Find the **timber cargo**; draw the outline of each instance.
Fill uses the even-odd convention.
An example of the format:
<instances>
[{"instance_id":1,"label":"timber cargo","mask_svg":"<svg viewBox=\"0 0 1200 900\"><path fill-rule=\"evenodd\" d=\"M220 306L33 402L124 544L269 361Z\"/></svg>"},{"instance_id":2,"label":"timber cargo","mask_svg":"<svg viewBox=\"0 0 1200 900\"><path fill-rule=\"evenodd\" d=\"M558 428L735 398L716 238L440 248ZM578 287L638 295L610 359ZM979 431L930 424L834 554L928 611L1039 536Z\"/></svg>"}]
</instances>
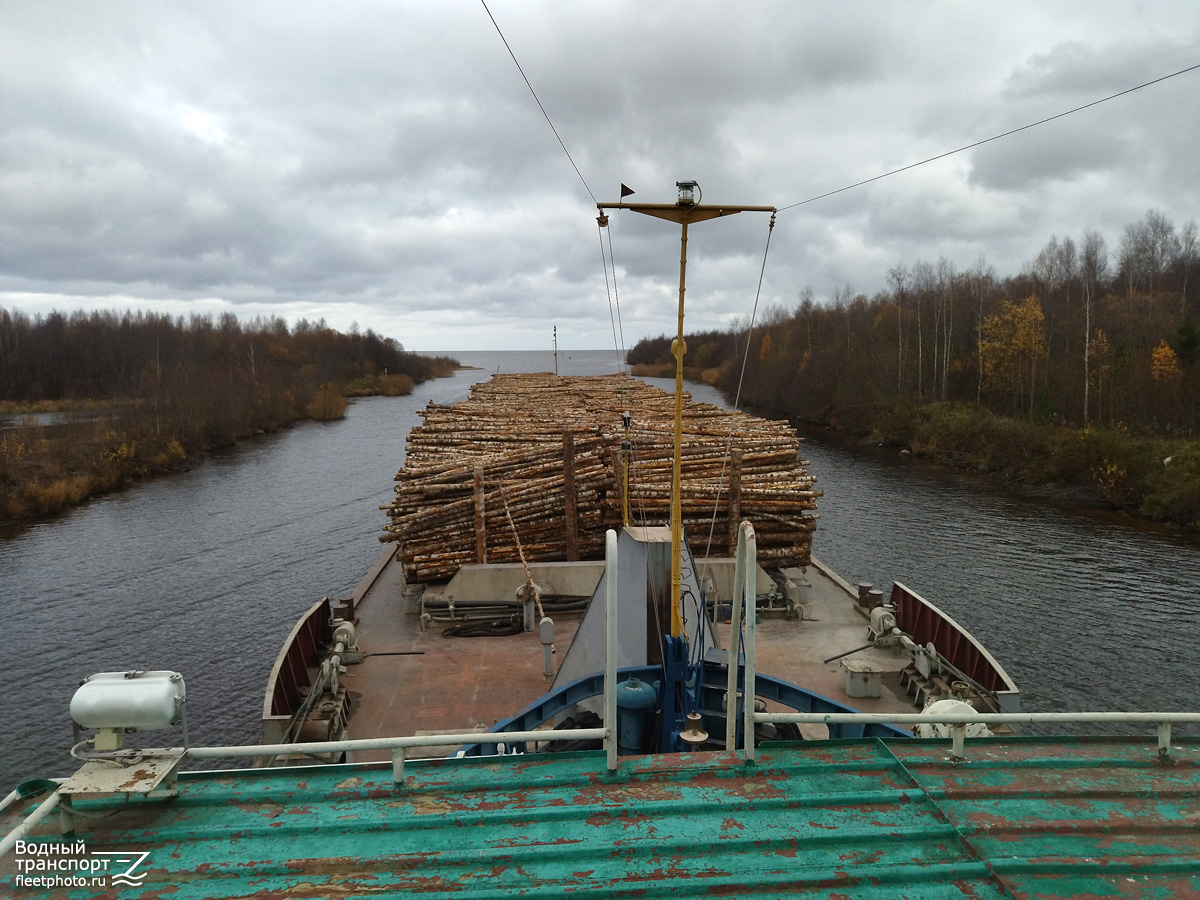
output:
<instances>
[{"instance_id":1,"label":"timber cargo","mask_svg":"<svg viewBox=\"0 0 1200 900\"><path fill-rule=\"evenodd\" d=\"M397 542L409 581L426 583L449 578L465 564L537 561L601 559L605 530L628 524L660 524L669 517L675 398L625 374L570 377L539 373L500 375L473 387L469 399L451 406L432 404L421 413L425 423L409 431L405 465L396 475L396 499L386 508L389 520L381 540ZM732 556L738 523L744 518L756 522L759 560L779 568L809 566L818 497L794 428L780 423L694 401L684 393L681 465L682 523L690 544L703 556Z\"/></svg>"}]
</instances>

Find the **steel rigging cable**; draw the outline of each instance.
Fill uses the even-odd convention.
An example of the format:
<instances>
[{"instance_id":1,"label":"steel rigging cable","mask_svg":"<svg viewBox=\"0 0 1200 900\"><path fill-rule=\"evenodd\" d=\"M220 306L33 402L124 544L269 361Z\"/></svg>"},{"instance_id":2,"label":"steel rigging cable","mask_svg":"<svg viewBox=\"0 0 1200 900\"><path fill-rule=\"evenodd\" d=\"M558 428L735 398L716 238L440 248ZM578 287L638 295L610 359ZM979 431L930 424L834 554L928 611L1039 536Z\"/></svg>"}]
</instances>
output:
<instances>
[{"instance_id":1,"label":"steel rigging cable","mask_svg":"<svg viewBox=\"0 0 1200 900\"><path fill-rule=\"evenodd\" d=\"M598 202L572 157L529 80L523 70L512 49L487 5L485 0L480 0L483 6L520 73L538 106L579 178L594 203Z\"/></svg>"},{"instance_id":2,"label":"steel rigging cable","mask_svg":"<svg viewBox=\"0 0 1200 900\"><path fill-rule=\"evenodd\" d=\"M902 167L808 199L780 207L780 212L823 199L947 157L1021 132L1072 114L1186 73L1200 69L1200 63L1077 107L1010 130Z\"/></svg>"}]
</instances>

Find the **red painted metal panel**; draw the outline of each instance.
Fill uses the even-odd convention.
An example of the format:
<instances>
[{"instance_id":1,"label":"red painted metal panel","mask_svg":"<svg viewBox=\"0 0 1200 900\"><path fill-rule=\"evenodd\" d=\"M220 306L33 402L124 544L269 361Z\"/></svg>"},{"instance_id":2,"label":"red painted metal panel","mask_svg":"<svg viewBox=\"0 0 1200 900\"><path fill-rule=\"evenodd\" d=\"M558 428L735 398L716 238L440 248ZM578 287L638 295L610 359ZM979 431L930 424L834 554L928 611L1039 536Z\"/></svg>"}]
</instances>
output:
<instances>
[{"instance_id":1,"label":"red painted metal panel","mask_svg":"<svg viewBox=\"0 0 1200 900\"><path fill-rule=\"evenodd\" d=\"M988 660L980 651L978 647L956 627L919 598L900 585L894 584L889 602L896 608L897 624L921 645L932 641L940 652L951 664L988 690L996 691L1009 689Z\"/></svg>"},{"instance_id":2,"label":"red painted metal panel","mask_svg":"<svg viewBox=\"0 0 1200 900\"><path fill-rule=\"evenodd\" d=\"M287 715L295 710L300 700L300 688L311 683L308 673L308 667L316 662L320 647L330 643L332 636L328 603L315 608L304 621L291 643L287 648L283 664L279 671L272 696L272 714L277 715Z\"/></svg>"}]
</instances>

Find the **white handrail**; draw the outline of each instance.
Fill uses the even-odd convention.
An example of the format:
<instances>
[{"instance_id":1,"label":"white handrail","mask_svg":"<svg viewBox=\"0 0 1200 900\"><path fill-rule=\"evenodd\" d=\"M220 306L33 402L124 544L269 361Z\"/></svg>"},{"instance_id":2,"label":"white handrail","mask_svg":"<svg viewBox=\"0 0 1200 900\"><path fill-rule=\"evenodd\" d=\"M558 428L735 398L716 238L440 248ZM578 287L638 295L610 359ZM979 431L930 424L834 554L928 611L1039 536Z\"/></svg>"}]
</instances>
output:
<instances>
[{"instance_id":1,"label":"white handrail","mask_svg":"<svg viewBox=\"0 0 1200 900\"><path fill-rule=\"evenodd\" d=\"M467 732L455 734L434 734L384 738L353 739L322 742L300 742L287 744L198 747L187 748L185 755L189 758L200 759L270 756L284 754L327 754L343 751L394 750L415 747L473 743L480 744L516 743L538 741L556 741L566 739L589 740L604 739L606 730L602 728L543 730L515 732Z\"/></svg>"},{"instance_id":2,"label":"white handrail","mask_svg":"<svg viewBox=\"0 0 1200 900\"><path fill-rule=\"evenodd\" d=\"M1160 712L1086 712L958 713L937 714L917 713L843 713L763 712L756 714L754 721L768 723L843 724L850 723L923 724L969 724L976 723L991 724L1014 723L1028 724L1062 722L1099 723L1200 723L1200 713Z\"/></svg>"},{"instance_id":3,"label":"white handrail","mask_svg":"<svg viewBox=\"0 0 1200 900\"><path fill-rule=\"evenodd\" d=\"M952 755L961 758L965 756L966 725L973 724L1108 723L1153 724L1157 726L1159 754L1169 754L1173 724L1200 723L1200 713L1128 712L1030 713L867 713L756 713L752 721L767 723L820 724L941 724L949 727L949 736L952 740ZM747 744L747 761L754 761L748 749L753 744L751 739Z\"/></svg>"},{"instance_id":4,"label":"white handrail","mask_svg":"<svg viewBox=\"0 0 1200 900\"><path fill-rule=\"evenodd\" d=\"M604 737L608 771L616 771L618 764L618 745L616 687L618 655L617 640L618 573L617 556L618 544L616 532L612 529L607 529L606 534L606 662L604 682Z\"/></svg>"},{"instance_id":5,"label":"white handrail","mask_svg":"<svg viewBox=\"0 0 1200 900\"><path fill-rule=\"evenodd\" d=\"M14 829L0 841L0 857L4 856L14 847L17 842L31 832L42 819L59 806L64 797L57 788L51 795L47 798Z\"/></svg>"},{"instance_id":6,"label":"white handrail","mask_svg":"<svg viewBox=\"0 0 1200 900\"><path fill-rule=\"evenodd\" d=\"M737 685L738 663L745 578L746 561L745 546L745 531L739 527L737 543L730 622L729 647L727 651L726 731L725 747L731 750L736 749L737 709Z\"/></svg>"},{"instance_id":7,"label":"white handrail","mask_svg":"<svg viewBox=\"0 0 1200 900\"><path fill-rule=\"evenodd\" d=\"M745 601L745 662L743 708L743 743L746 761L753 761L755 752L754 741L754 726L756 687L756 639L757 597L756 584L757 564L756 535L751 522L742 521L739 531L739 550L744 546L745 561L743 572L745 579L743 590Z\"/></svg>"}]
</instances>

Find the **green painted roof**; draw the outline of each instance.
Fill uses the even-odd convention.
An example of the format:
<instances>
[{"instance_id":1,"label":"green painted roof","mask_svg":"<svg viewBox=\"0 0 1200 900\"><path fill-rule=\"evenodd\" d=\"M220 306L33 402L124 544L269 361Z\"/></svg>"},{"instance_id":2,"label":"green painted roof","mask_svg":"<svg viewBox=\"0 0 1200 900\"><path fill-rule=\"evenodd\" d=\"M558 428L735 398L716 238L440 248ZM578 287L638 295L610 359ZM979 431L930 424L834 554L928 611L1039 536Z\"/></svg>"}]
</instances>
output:
<instances>
[{"instance_id":1,"label":"green painted roof","mask_svg":"<svg viewBox=\"0 0 1200 900\"><path fill-rule=\"evenodd\" d=\"M559 897L566 893L633 897L794 896L877 898L1012 897L1200 897L1200 744L1178 741L1168 762L1160 760L1155 742L1138 739L971 739L965 763L948 759L949 742L868 739L764 746L755 765L723 752L623 758L617 775L606 774L603 753L408 762L406 784L393 785L390 766L370 765L184 773L174 800L80 801L77 834L89 851L148 850L141 888L48 890L15 887L12 854L1 865L3 887L15 897L399 897L421 892L454 897Z\"/></svg>"}]
</instances>

